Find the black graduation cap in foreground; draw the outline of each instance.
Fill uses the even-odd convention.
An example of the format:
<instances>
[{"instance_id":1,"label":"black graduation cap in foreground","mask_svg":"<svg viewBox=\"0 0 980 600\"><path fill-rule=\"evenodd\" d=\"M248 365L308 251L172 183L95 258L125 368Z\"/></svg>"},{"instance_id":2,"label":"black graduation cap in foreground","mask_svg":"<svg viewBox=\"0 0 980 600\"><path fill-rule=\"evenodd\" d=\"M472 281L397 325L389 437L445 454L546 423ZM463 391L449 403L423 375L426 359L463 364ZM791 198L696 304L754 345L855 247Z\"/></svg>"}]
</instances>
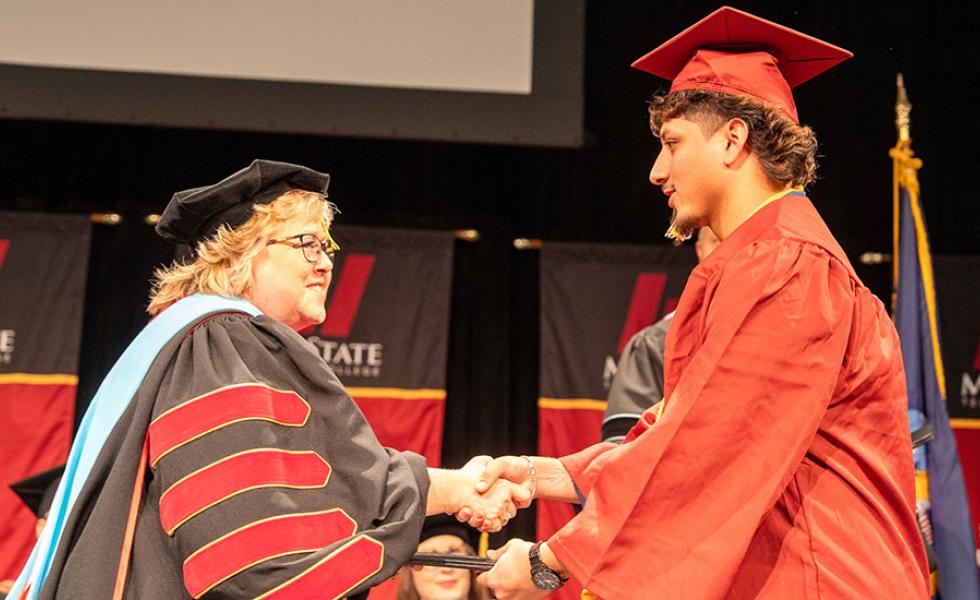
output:
<instances>
[{"instance_id":1,"label":"black graduation cap in foreground","mask_svg":"<svg viewBox=\"0 0 980 600\"><path fill-rule=\"evenodd\" d=\"M21 499L39 518L45 517L49 510L62 475L66 466L63 464L58 466L11 484L9 486Z\"/></svg>"},{"instance_id":2,"label":"black graduation cap in foreground","mask_svg":"<svg viewBox=\"0 0 980 600\"><path fill-rule=\"evenodd\" d=\"M426 517L424 522L420 537L420 542L435 536L446 534L455 536L465 541L475 550L479 548L481 532L478 530L458 521L453 515L438 514Z\"/></svg>"}]
</instances>

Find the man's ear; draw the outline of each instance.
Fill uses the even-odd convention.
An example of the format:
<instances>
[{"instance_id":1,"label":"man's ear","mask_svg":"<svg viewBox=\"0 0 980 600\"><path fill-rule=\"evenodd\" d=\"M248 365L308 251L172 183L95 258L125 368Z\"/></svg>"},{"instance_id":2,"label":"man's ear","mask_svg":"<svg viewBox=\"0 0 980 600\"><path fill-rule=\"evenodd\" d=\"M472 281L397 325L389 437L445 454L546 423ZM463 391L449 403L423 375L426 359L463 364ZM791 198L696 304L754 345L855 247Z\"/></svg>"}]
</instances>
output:
<instances>
[{"instance_id":1,"label":"man's ear","mask_svg":"<svg viewBox=\"0 0 980 600\"><path fill-rule=\"evenodd\" d=\"M725 144L725 149L723 157L725 165L732 166L743 152L749 150L747 145L749 129L745 121L740 118L732 118L722 125L721 131Z\"/></svg>"}]
</instances>

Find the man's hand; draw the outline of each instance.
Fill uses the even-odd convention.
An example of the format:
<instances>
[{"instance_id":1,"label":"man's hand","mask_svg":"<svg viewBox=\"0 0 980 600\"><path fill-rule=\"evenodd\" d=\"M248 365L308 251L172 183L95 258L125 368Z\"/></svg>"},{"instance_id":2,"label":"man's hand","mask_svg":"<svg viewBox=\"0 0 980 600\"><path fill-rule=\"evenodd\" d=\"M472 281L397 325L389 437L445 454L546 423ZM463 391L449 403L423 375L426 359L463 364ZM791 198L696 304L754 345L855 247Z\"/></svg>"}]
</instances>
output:
<instances>
[{"instance_id":1,"label":"man's hand","mask_svg":"<svg viewBox=\"0 0 980 600\"><path fill-rule=\"evenodd\" d=\"M459 521L466 521L470 525L484 531L499 531L516 514L518 509L529 506L531 501L530 493L525 487L505 480L497 481L491 485L480 488L479 483L485 472L487 465L493 461L488 456L478 456L469 461L459 471L465 477L468 484L463 491L456 514Z\"/></svg>"},{"instance_id":2,"label":"man's hand","mask_svg":"<svg viewBox=\"0 0 980 600\"><path fill-rule=\"evenodd\" d=\"M483 531L498 531L516 514L518 507L527 507L530 503L530 494L526 488L505 480L501 480L486 488L483 493L477 492L477 483L485 471L485 466L491 459L487 456L479 456L472 459L460 470L429 469L430 485L425 512L430 515L440 512L457 515L457 519Z\"/></svg>"},{"instance_id":3,"label":"man's hand","mask_svg":"<svg viewBox=\"0 0 980 600\"><path fill-rule=\"evenodd\" d=\"M513 486L521 487L526 492L512 498L516 509L529 507L533 499L533 491L530 479L530 463L527 459L511 456L493 458L481 456L473 459L464 466L463 470L473 468L476 475L474 490L482 496L494 493L497 488L503 485L509 489ZM465 507L456 513L457 519L463 522L467 522L472 526L487 530L481 526L481 515L469 507ZM475 471L479 466L479 472Z\"/></svg>"},{"instance_id":4,"label":"man's hand","mask_svg":"<svg viewBox=\"0 0 980 600\"><path fill-rule=\"evenodd\" d=\"M488 551L488 556L496 561L494 567L478 577L477 581L491 590L493 597L499 600L530 600L547 597L548 592L535 586L531 578L529 552L533 543L516 538L510 540L500 549Z\"/></svg>"},{"instance_id":5,"label":"man's hand","mask_svg":"<svg viewBox=\"0 0 980 600\"><path fill-rule=\"evenodd\" d=\"M531 463L528 458L512 456L504 456L485 461L482 475L477 485L477 491L482 492L489 488L497 479L504 479L524 486L530 490L531 482Z\"/></svg>"},{"instance_id":6,"label":"man's hand","mask_svg":"<svg viewBox=\"0 0 980 600\"><path fill-rule=\"evenodd\" d=\"M530 500L545 499L571 503L579 503L579 496L568 472L559 459L548 457L504 456L485 461L484 472L476 487L477 492L488 490L495 482L504 480L524 486L530 493ZM525 505L517 505L524 509Z\"/></svg>"}]
</instances>

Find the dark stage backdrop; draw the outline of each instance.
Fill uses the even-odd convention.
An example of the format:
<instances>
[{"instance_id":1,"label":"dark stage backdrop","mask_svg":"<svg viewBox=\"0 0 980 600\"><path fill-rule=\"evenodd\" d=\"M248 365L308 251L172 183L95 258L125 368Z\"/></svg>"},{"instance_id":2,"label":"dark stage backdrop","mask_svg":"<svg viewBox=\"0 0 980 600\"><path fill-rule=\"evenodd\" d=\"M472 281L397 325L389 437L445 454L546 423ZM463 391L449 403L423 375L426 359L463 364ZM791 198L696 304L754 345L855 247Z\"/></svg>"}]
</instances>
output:
<instances>
[{"instance_id":1,"label":"dark stage backdrop","mask_svg":"<svg viewBox=\"0 0 980 600\"><path fill-rule=\"evenodd\" d=\"M537 427L538 320L537 255L511 249L513 237L533 237L563 241L659 243L669 214L662 194L646 180L658 146L646 127L645 100L666 82L628 68L628 63L719 6L707 1L619 2L594 0L586 5L585 148L558 149L358 139L3 120L5 107L0 108L0 208L56 212L118 211L127 218L120 226L94 228L78 392L84 400L145 319L146 279L171 250L139 219L162 209L173 191L213 182L259 157L298 162L332 173L331 199L343 209L338 223L428 229L478 228L482 238L476 243L456 242L448 362L446 427L443 464L457 466L473 453L534 452ZM886 152L894 143L895 72L903 71L913 105L912 132L916 151L925 161L920 178L933 249L938 255L978 253L975 229L980 186L970 141L980 136L973 96L964 89L980 75L980 40L973 34L973 11L958 3L926 5L914 2L746 2L736 6L853 50L857 57L796 90L802 120L814 127L822 144L821 175L810 194L852 259L867 250L890 251L891 162ZM859 273L881 297L888 297L889 268L858 266ZM509 533L531 536L532 515L522 515L509 526Z\"/></svg>"},{"instance_id":2,"label":"dark stage backdrop","mask_svg":"<svg viewBox=\"0 0 980 600\"><path fill-rule=\"evenodd\" d=\"M980 297L980 256L935 256L934 262L940 338L945 376L947 405L960 459L969 500L975 538L980 539L980 312L977 308Z\"/></svg>"},{"instance_id":3,"label":"dark stage backdrop","mask_svg":"<svg viewBox=\"0 0 980 600\"><path fill-rule=\"evenodd\" d=\"M78 374L83 298L88 262L90 224L87 218L77 215L42 215L0 211L0 432L0 570L0 579L15 578L22 568L34 543L37 517L8 486L13 483L37 475L65 462L71 440Z\"/></svg>"},{"instance_id":4,"label":"dark stage backdrop","mask_svg":"<svg viewBox=\"0 0 980 600\"><path fill-rule=\"evenodd\" d=\"M338 226L333 228L333 236L342 248L334 263L333 278L326 301L327 317L323 323L302 333L333 369L364 414L381 444L400 450L410 450L426 456L428 466L439 467L444 424L446 359L449 322L450 285L454 243L453 233L402 229Z\"/></svg>"},{"instance_id":5,"label":"dark stage backdrop","mask_svg":"<svg viewBox=\"0 0 980 600\"><path fill-rule=\"evenodd\" d=\"M651 245L599 244L549 242L540 249L540 365L538 455L558 457L573 454L599 441L607 394L624 348L633 335L674 310L696 258L690 249ZM536 538L549 538L574 516L576 510L569 504L544 500L534 503L537 511ZM558 592L551 595L554 600L578 600L581 590L580 584L573 579Z\"/></svg>"}]
</instances>

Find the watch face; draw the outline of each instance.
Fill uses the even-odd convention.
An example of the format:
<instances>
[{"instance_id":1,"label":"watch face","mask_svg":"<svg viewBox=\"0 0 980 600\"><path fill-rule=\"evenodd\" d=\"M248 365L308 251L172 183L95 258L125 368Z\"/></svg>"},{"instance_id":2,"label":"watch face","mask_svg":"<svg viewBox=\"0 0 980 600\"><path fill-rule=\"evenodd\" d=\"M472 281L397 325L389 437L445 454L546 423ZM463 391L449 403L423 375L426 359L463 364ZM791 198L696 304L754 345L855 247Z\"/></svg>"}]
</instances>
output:
<instances>
[{"instance_id":1,"label":"watch face","mask_svg":"<svg viewBox=\"0 0 980 600\"><path fill-rule=\"evenodd\" d=\"M549 570L545 569L546 570L536 570L532 572L532 580L537 588L547 591L554 591L560 588L563 583L559 577L559 576Z\"/></svg>"}]
</instances>

